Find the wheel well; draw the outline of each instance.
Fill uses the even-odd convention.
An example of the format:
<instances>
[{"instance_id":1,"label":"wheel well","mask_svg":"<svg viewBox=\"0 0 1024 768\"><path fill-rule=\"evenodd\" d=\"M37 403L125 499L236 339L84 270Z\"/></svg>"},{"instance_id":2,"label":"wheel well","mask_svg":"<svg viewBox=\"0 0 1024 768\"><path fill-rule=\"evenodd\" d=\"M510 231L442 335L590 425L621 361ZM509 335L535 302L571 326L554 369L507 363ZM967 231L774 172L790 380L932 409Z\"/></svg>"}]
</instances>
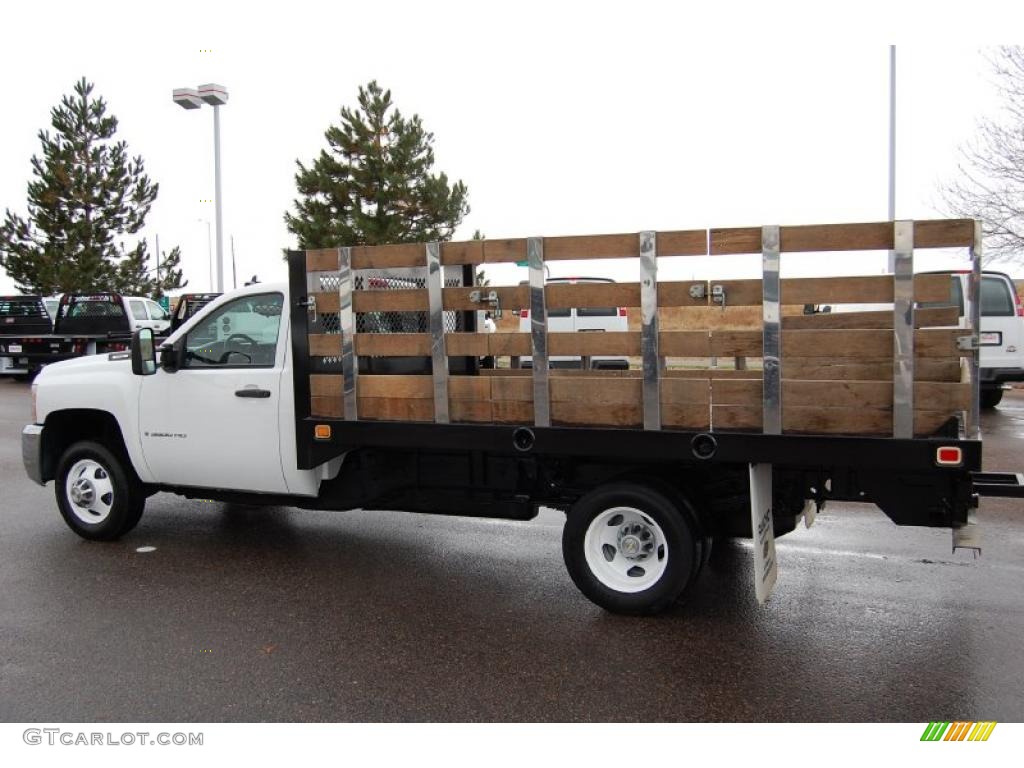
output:
<instances>
[{"instance_id":1,"label":"wheel well","mask_svg":"<svg viewBox=\"0 0 1024 768\"><path fill-rule=\"evenodd\" d=\"M90 440L102 444L118 456L124 458L126 469L134 471L126 450L122 433L116 419L109 412L87 409L69 409L51 413L46 417L42 453L42 477L44 481L53 480L61 456L69 446L82 440Z\"/></svg>"}]
</instances>

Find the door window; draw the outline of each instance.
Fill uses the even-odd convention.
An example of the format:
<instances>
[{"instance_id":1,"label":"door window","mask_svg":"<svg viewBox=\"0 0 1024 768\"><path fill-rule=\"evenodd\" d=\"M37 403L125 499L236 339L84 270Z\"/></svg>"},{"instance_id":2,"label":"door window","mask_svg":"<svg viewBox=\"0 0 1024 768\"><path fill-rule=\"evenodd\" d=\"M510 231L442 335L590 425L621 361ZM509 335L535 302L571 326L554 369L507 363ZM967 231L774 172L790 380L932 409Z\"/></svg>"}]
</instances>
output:
<instances>
[{"instance_id":1,"label":"door window","mask_svg":"<svg viewBox=\"0 0 1024 768\"><path fill-rule=\"evenodd\" d=\"M146 313L144 302L140 300L130 300L129 302L132 315L135 320L145 321L149 319Z\"/></svg>"},{"instance_id":2,"label":"door window","mask_svg":"<svg viewBox=\"0 0 1024 768\"><path fill-rule=\"evenodd\" d=\"M159 321L167 319L167 314L160 305L152 301L147 301L146 303L149 311L149 315L151 319Z\"/></svg>"},{"instance_id":3,"label":"door window","mask_svg":"<svg viewBox=\"0 0 1024 768\"><path fill-rule=\"evenodd\" d=\"M1011 295L1007 281L999 277L991 277L983 276L981 286L981 305L982 315L987 317L998 316L1013 316L1015 312L1014 301Z\"/></svg>"},{"instance_id":4,"label":"door window","mask_svg":"<svg viewBox=\"0 0 1024 768\"><path fill-rule=\"evenodd\" d=\"M227 303L197 325L186 337L184 368L201 368L273 367L275 360L283 297L280 293L245 296Z\"/></svg>"}]
</instances>

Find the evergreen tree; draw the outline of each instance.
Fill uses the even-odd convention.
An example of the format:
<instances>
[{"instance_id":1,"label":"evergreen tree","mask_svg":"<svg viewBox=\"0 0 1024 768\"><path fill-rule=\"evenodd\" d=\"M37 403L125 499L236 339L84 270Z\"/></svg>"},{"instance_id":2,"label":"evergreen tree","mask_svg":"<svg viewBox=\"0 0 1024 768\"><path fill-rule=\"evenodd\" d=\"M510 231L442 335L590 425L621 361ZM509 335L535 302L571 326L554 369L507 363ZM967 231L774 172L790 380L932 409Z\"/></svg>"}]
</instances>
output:
<instances>
[{"instance_id":1,"label":"evergreen tree","mask_svg":"<svg viewBox=\"0 0 1024 768\"><path fill-rule=\"evenodd\" d=\"M287 229L297 236L301 249L449 239L469 210L466 185L459 180L451 186L445 173L433 174L433 134L425 131L417 114L407 119L392 105L391 94L374 81L359 89L358 109L341 108L341 126L332 125L325 133L328 146L308 167L297 160L296 184L300 197L295 202L296 214L285 213Z\"/></svg>"},{"instance_id":2,"label":"evergreen tree","mask_svg":"<svg viewBox=\"0 0 1024 768\"><path fill-rule=\"evenodd\" d=\"M52 133L41 129L42 158L32 156L32 178L27 187L28 216L26 220L7 208L0 232L0 264L22 292L44 294L114 290L135 295L152 294L157 288L157 281L149 276L147 247L143 239L126 251L124 237L139 233L159 189L145 174L141 157L129 158L125 141L113 141L118 123L102 98L92 96L94 86L84 78L74 85L74 94L64 96L60 104L51 110ZM162 289L180 287L181 273L169 270L160 281Z\"/></svg>"}]
</instances>

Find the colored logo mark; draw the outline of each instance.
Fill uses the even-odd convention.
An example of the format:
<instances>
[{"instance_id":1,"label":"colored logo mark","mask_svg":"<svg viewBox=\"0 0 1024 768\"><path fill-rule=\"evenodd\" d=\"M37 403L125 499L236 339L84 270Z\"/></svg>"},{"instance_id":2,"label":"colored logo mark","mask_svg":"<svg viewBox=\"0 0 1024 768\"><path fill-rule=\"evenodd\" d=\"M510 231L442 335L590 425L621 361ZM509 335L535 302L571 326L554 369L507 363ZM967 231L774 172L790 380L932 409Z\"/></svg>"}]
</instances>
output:
<instances>
[{"instance_id":1,"label":"colored logo mark","mask_svg":"<svg viewBox=\"0 0 1024 768\"><path fill-rule=\"evenodd\" d=\"M921 737L920 741L987 741L997 723L993 721L973 722L957 721L959 722L930 722Z\"/></svg>"}]
</instances>

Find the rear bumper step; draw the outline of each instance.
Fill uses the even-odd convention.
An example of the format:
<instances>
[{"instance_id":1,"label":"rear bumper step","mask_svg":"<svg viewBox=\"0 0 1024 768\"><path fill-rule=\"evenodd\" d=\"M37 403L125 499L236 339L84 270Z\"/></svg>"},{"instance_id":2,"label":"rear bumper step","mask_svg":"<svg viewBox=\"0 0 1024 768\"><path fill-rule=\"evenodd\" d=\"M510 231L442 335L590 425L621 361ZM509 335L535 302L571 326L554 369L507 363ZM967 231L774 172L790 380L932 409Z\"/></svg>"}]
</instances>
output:
<instances>
[{"instance_id":1,"label":"rear bumper step","mask_svg":"<svg viewBox=\"0 0 1024 768\"><path fill-rule=\"evenodd\" d=\"M974 492L981 496L995 497L1024 498L1024 473L1003 473L975 472L971 474Z\"/></svg>"}]
</instances>

